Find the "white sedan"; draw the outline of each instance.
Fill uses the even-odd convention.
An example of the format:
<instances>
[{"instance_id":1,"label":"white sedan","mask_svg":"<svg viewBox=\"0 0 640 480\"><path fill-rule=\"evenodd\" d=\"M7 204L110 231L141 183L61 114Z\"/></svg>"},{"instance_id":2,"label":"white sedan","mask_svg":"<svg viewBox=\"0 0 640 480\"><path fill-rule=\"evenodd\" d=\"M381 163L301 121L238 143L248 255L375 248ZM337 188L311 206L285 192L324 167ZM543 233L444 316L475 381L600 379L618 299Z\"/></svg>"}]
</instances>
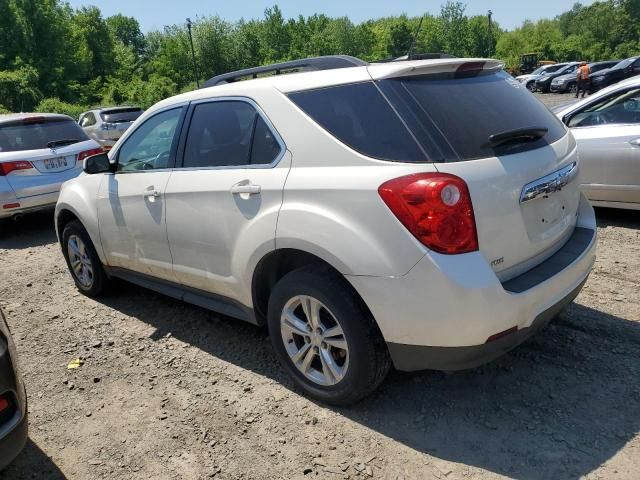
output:
<instances>
[{"instance_id":1,"label":"white sedan","mask_svg":"<svg viewBox=\"0 0 640 480\"><path fill-rule=\"evenodd\" d=\"M580 102L554 108L554 112L571 130L578 144L582 173L583 190L594 206L640 210L640 75L606 88Z\"/></svg>"}]
</instances>

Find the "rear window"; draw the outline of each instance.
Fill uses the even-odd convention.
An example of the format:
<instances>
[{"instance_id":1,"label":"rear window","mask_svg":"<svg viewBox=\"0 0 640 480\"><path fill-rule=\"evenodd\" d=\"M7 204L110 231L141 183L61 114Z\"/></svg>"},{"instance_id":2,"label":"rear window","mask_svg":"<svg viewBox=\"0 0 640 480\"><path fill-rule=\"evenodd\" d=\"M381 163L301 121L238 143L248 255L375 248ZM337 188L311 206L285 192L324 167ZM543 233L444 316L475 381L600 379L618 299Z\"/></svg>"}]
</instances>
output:
<instances>
[{"instance_id":1,"label":"rear window","mask_svg":"<svg viewBox=\"0 0 640 480\"><path fill-rule=\"evenodd\" d=\"M100 115L103 121L107 123L115 123L132 122L136 120L143 112L143 110L136 108L129 109L107 110L101 112Z\"/></svg>"},{"instance_id":2,"label":"rear window","mask_svg":"<svg viewBox=\"0 0 640 480\"><path fill-rule=\"evenodd\" d=\"M375 158L406 162L448 162L470 160L520 152L542 147L555 142L565 135L565 126L523 86L503 72L460 78L439 75L435 76L408 77L333 87L290 94L292 100L325 129L352 148ZM522 139L497 146L489 145L489 136L533 127L547 129L547 134L536 140Z\"/></svg>"},{"instance_id":3,"label":"rear window","mask_svg":"<svg viewBox=\"0 0 640 480\"><path fill-rule=\"evenodd\" d=\"M42 149L53 147L60 147L88 140L87 135L76 122L69 118L56 118L35 117L22 120L0 124L0 152L19 151Z\"/></svg>"}]
</instances>

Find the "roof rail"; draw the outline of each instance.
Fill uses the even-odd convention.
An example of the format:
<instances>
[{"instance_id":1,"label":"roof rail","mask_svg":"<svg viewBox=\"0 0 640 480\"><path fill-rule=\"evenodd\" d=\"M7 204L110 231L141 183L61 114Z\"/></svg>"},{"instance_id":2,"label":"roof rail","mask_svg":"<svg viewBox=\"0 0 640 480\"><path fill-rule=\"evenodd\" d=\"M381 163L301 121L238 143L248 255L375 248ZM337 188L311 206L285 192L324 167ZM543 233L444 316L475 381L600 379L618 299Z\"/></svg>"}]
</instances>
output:
<instances>
[{"instance_id":1,"label":"roof rail","mask_svg":"<svg viewBox=\"0 0 640 480\"><path fill-rule=\"evenodd\" d=\"M279 75L279 74L326 70L368 65L368 63L355 57L344 55L330 55L290 61L235 71L215 76L205 82L202 88L206 88L226 83L230 83L249 78L256 78L260 75L267 74Z\"/></svg>"},{"instance_id":2,"label":"roof rail","mask_svg":"<svg viewBox=\"0 0 640 480\"><path fill-rule=\"evenodd\" d=\"M412 53L412 54L399 57L395 57L387 58L382 60L378 60L377 63L397 62L402 61L420 60L443 59L447 59L458 58L454 56L446 53Z\"/></svg>"}]
</instances>

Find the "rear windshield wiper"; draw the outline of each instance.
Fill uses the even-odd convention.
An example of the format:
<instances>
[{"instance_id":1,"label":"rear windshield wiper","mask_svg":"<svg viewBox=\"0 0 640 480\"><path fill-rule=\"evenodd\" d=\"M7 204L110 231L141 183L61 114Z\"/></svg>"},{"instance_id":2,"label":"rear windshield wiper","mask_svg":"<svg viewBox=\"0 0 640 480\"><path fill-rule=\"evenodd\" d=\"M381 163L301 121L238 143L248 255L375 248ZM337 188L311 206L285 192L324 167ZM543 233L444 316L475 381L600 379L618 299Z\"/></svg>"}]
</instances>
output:
<instances>
[{"instance_id":1,"label":"rear windshield wiper","mask_svg":"<svg viewBox=\"0 0 640 480\"><path fill-rule=\"evenodd\" d=\"M47 147L52 148L54 148L60 146L68 145L72 144L77 143L81 140L77 139L60 139L62 140L58 140L52 141L47 143Z\"/></svg>"},{"instance_id":2,"label":"rear windshield wiper","mask_svg":"<svg viewBox=\"0 0 640 480\"><path fill-rule=\"evenodd\" d=\"M540 139L548 132L548 128L542 127L529 127L527 128L523 128L511 130L495 134L489 136L487 145L490 147L497 147L509 143L521 143L533 141Z\"/></svg>"}]
</instances>

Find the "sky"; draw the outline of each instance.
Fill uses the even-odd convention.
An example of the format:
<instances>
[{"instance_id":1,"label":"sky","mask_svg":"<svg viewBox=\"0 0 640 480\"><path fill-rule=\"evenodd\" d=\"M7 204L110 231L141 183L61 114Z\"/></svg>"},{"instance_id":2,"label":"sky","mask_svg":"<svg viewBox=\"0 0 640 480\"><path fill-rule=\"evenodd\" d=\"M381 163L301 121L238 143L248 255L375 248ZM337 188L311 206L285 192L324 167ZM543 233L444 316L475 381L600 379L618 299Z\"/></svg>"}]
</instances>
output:
<instances>
[{"instance_id":1,"label":"sky","mask_svg":"<svg viewBox=\"0 0 640 480\"><path fill-rule=\"evenodd\" d=\"M265 9L276 4L281 8L285 18L296 17L300 14L306 16L316 13L323 13L332 17L348 16L354 24L365 20L405 13L410 16L417 16L427 12L436 15L445 0L434 1L400 0L254 0L227 0L223 1L203 0L156 1L152 0L68 0L73 7L92 5L100 7L104 17L119 13L136 18L140 24L144 33L165 26L184 22L187 17L218 15L227 21L236 21L242 18L249 19L262 17ZM493 17L503 28L512 29L520 25L525 19L536 20L542 18L551 18L571 8L577 0L538 0L532 1L510 0L462 0L467 6L467 15L486 14L488 10L493 10ZM590 5L595 0L582 0L581 4Z\"/></svg>"}]
</instances>

